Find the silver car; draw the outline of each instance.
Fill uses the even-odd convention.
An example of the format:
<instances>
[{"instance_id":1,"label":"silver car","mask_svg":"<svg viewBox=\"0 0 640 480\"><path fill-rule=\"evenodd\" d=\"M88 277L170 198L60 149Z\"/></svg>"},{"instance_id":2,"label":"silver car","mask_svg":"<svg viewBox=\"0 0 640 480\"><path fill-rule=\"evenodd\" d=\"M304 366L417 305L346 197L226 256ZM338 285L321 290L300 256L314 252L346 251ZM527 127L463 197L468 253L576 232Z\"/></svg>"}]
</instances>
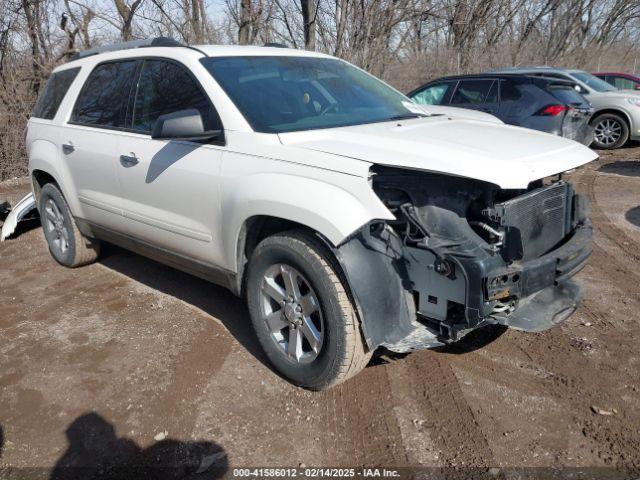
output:
<instances>
[{"instance_id":1,"label":"silver car","mask_svg":"<svg viewBox=\"0 0 640 480\"><path fill-rule=\"evenodd\" d=\"M520 67L497 70L501 73L518 73L522 74L567 79L576 82L576 89L587 98L594 108L594 112L591 123L594 128L593 146L600 149L614 149L622 147L630 140L640 141L640 92L626 91L620 90L601 79L585 71L548 67Z\"/></svg>"}]
</instances>

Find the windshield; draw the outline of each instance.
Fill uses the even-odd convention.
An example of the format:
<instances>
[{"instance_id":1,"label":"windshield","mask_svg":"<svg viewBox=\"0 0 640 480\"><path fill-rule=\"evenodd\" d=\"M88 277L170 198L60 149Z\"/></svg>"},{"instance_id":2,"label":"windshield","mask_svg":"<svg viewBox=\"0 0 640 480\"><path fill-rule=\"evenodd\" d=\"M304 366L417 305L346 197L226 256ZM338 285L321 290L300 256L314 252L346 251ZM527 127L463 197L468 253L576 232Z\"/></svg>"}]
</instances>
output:
<instances>
[{"instance_id":1,"label":"windshield","mask_svg":"<svg viewBox=\"0 0 640 480\"><path fill-rule=\"evenodd\" d=\"M254 129L259 132L276 133L345 126L424 116L417 105L379 80L340 60L327 58L254 56L256 57L222 57L201 59L202 63L224 90Z\"/></svg>"},{"instance_id":2,"label":"windshield","mask_svg":"<svg viewBox=\"0 0 640 480\"><path fill-rule=\"evenodd\" d=\"M618 89L605 81L589 73L581 71L577 71L575 72L570 72L570 75L576 79L582 82L592 89L598 92L606 92L617 91Z\"/></svg>"}]
</instances>

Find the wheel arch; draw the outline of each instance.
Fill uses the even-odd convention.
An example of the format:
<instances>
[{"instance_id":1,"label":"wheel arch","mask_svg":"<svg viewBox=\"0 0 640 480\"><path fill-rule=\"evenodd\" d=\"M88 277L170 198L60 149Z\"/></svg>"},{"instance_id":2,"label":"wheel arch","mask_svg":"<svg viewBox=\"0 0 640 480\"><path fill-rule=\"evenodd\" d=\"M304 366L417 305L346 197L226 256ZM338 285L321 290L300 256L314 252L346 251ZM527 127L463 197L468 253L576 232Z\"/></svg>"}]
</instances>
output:
<instances>
[{"instance_id":1,"label":"wheel arch","mask_svg":"<svg viewBox=\"0 0 640 480\"><path fill-rule=\"evenodd\" d=\"M335 265L339 270L339 275L345 276L343 268L339 258L336 254L336 246L320 232L305 224L286 218L269 215L255 215L245 220L238 235L236 250L236 256L237 272L235 290L240 296L244 296L245 292L246 268L252 253L261 241L271 236L288 231L295 230L303 231L318 239L325 249L328 254L330 254ZM346 287L349 291L348 281Z\"/></svg>"},{"instance_id":2,"label":"wheel arch","mask_svg":"<svg viewBox=\"0 0 640 480\"><path fill-rule=\"evenodd\" d=\"M38 169L34 169L31 173L32 188L37 205L39 201L42 188L48 183L54 183L59 189L60 187L59 183L55 177L48 172L44 170Z\"/></svg>"},{"instance_id":3,"label":"wheel arch","mask_svg":"<svg viewBox=\"0 0 640 480\"><path fill-rule=\"evenodd\" d=\"M629 114L622 109L610 108L604 108L594 112L589 123L593 126L595 125L595 120L600 116L606 114L612 114L620 116L626 123L628 128L631 130L631 118Z\"/></svg>"},{"instance_id":4,"label":"wheel arch","mask_svg":"<svg viewBox=\"0 0 640 480\"><path fill-rule=\"evenodd\" d=\"M321 235L333 246L338 246L362 226L375 219L395 219L370 187L365 179L351 176L340 184L288 173L260 173L254 175L237 177L226 185L221 196L221 225L225 225L221 233L226 267L233 272L240 273L246 242L249 238L249 247L260 236L254 232L276 232L294 228L303 228Z\"/></svg>"}]
</instances>

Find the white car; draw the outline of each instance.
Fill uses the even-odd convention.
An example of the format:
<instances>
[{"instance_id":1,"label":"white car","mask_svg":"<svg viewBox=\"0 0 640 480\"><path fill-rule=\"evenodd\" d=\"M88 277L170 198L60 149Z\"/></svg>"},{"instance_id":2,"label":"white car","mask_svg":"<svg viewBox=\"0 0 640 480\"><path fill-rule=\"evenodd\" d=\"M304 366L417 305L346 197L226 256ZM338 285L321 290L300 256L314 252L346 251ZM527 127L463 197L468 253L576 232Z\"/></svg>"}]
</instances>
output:
<instances>
[{"instance_id":1,"label":"white car","mask_svg":"<svg viewBox=\"0 0 640 480\"><path fill-rule=\"evenodd\" d=\"M163 38L89 50L54 71L28 123L27 144L33 189L51 254L61 264L72 268L97 259L100 241L112 242L217 283L246 298L256 335L275 368L295 384L316 390L329 387L360 371L378 347L400 352L445 345L482 326L496 323L528 331L545 330L568 317L579 305L580 289L571 279L589 257L591 232L584 200L561 175L596 158L594 153L579 143L543 133L505 125L490 115L440 107L425 111L388 85L346 62L326 55L283 48L219 46L187 47Z\"/></svg>"}]
</instances>

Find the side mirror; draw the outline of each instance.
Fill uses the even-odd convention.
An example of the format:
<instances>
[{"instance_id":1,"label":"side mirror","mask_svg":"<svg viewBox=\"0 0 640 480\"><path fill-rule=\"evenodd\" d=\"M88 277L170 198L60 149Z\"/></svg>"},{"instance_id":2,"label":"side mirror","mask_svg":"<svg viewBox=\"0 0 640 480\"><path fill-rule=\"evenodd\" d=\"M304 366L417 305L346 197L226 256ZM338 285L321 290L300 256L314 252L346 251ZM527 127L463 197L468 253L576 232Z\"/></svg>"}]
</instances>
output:
<instances>
[{"instance_id":1,"label":"side mirror","mask_svg":"<svg viewBox=\"0 0 640 480\"><path fill-rule=\"evenodd\" d=\"M205 130L203 120L199 111L195 109L185 109L168 114L162 115L155 122L152 132L152 139L181 140L189 140L193 141L210 140L219 137L223 131L219 130Z\"/></svg>"}]
</instances>

